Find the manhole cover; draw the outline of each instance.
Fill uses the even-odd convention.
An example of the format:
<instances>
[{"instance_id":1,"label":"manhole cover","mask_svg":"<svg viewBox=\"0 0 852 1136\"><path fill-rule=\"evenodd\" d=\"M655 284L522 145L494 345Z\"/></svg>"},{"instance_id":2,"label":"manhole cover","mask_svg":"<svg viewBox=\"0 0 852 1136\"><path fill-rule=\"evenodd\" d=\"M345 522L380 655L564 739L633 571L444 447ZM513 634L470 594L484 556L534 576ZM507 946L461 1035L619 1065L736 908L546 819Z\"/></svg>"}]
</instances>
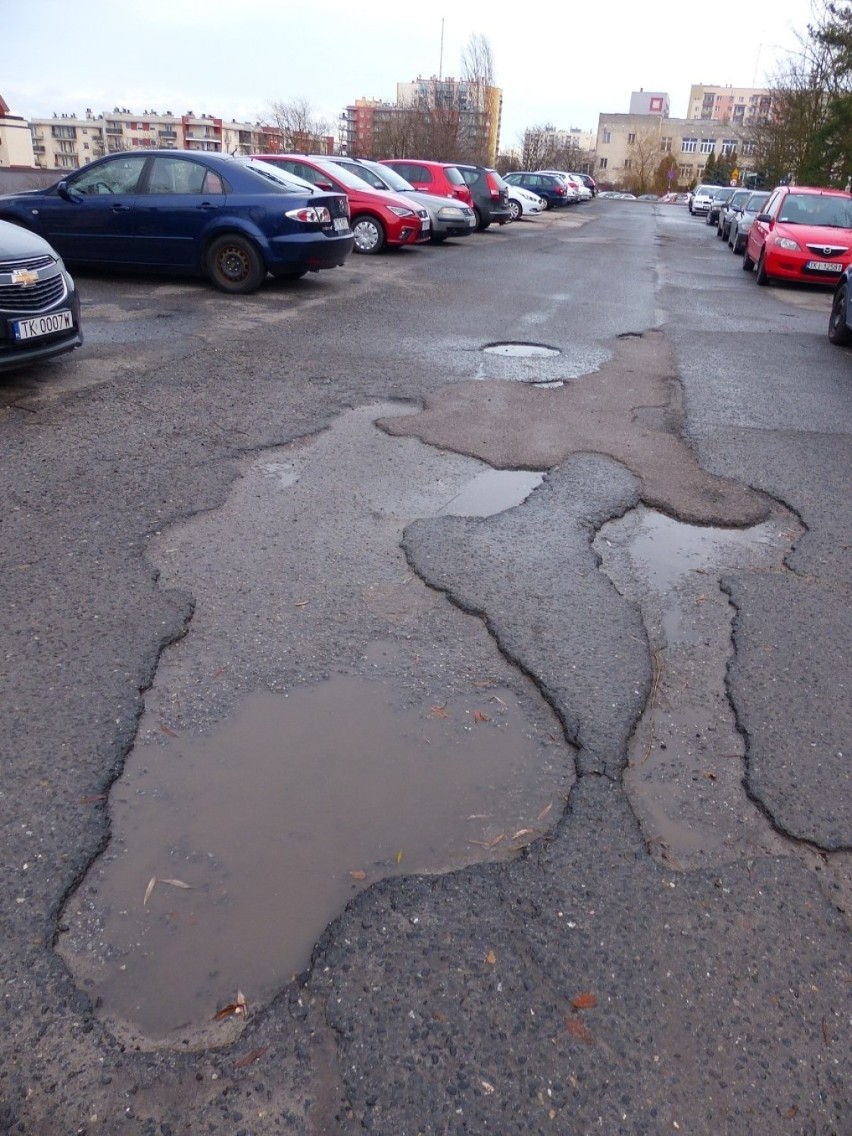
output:
<instances>
[{"instance_id":1,"label":"manhole cover","mask_svg":"<svg viewBox=\"0 0 852 1136\"><path fill-rule=\"evenodd\" d=\"M501 356L517 358L542 357L554 357L560 355L560 350L540 344L522 343L508 343L497 343L488 345L483 349L485 353Z\"/></svg>"}]
</instances>

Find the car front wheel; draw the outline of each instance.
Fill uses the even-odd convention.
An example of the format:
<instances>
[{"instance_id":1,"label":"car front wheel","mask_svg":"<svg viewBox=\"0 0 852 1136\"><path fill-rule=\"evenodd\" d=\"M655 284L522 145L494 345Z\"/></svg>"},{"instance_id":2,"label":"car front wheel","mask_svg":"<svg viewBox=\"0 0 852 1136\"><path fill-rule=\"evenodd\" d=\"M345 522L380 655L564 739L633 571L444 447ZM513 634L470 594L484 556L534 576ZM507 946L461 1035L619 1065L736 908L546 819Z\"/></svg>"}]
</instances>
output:
<instances>
[{"instance_id":1,"label":"car front wheel","mask_svg":"<svg viewBox=\"0 0 852 1136\"><path fill-rule=\"evenodd\" d=\"M386 242L386 235L383 227L379 221L371 216L363 215L352 220L351 226L354 237L354 252L369 255L378 253L384 246Z\"/></svg>"},{"instance_id":2,"label":"car front wheel","mask_svg":"<svg viewBox=\"0 0 852 1136\"><path fill-rule=\"evenodd\" d=\"M742 267L744 271L752 272L755 262L753 261L748 252L748 248L746 244L743 254Z\"/></svg>"},{"instance_id":3,"label":"car front wheel","mask_svg":"<svg viewBox=\"0 0 852 1136\"><path fill-rule=\"evenodd\" d=\"M766 257L765 248L761 252L757 266L756 283L761 286L765 286L771 282L765 266Z\"/></svg>"},{"instance_id":4,"label":"car front wheel","mask_svg":"<svg viewBox=\"0 0 852 1136\"><path fill-rule=\"evenodd\" d=\"M830 341L834 344L842 346L852 344L852 334L847 321L848 284L844 281L838 287L835 293L829 323L828 336Z\"/></svg>"},{"instance_id":5,"label":"car front wheel","mask_svg":"<svg viewBox=\"0 0 852 1136\"><path fill-rule=\"evenodd\" d=\"M516 201L510 198L509 204L509 208L512 215L512 221L517 221L522 217L523 213L522 206Z\"/></svg>"},{"instance_id":6,"label":"car front wheel","mask_svg":"<svg viewBox=\"0 0 852 1136\"><path fill-rule=\"evenodd\" d=\"M207 274L214 286L225 292L233 294L247 294L257 290L265 279L266 269L258 249L250 239L238 234L222 235L211 242L206 254L205 263Z\"/></svg>"}]
</instances>

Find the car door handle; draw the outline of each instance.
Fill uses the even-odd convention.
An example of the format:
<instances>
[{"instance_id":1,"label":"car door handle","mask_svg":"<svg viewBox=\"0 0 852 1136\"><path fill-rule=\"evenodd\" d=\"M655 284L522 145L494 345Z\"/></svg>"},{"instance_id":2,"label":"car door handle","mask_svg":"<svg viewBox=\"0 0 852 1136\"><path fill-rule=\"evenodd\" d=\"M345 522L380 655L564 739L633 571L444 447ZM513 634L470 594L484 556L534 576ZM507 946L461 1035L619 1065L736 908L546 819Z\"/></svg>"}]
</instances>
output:
<instances>
[{"instance_id":1,"label":"car door handle","mask_svg":"<svg viewBox=\"0 0 852 1136\"><path fill-rule=\"evenodd\" d=\"M197 206L198 209L206 211L214 211L219 209L219 206L209 202L204 202Z\"/></svg>"},{"instance_id":2,"label":"car door handle","mask_svg":"<svg viewBox=\"0 0 852 1136\"><path fill-rule=\"evenodd\" d=\"M117 213L129 211L131 207L126 204L116 204L112 206L112 212Z\"/></svg>"}]
</instances>

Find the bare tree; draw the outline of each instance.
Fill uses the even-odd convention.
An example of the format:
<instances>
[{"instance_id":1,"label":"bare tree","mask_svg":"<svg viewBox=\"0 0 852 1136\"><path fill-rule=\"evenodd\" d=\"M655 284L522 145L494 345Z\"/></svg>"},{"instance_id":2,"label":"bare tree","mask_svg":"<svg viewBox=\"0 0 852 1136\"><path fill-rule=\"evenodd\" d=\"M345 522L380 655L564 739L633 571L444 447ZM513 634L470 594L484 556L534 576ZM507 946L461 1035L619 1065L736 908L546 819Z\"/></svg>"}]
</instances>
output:
<instances>
[{"instance_id":1,"label":"bare tree","mask_svg":"<svg viewBox=\"0 0 852 1136\"><path fill-rule=\"evenodd\" d=\"M659 128L637 128L628 147L626 163L630 162L624 181L625 187L636 194L643 194L652 190L659 164L660 152L660 137Z\"/></svg>"},{"instance_id":2,"label":"bare tree","mask_svg":"<svg viewBox=\"0 0 852 1136\"><path fill-rule=\"evenodd\" d=\"M462 54L461 66L462 80L465 85L465 106L459 108L461 112L460 123L462 148L469 160L477 163L488 164L493 160L492 145L492 133L496 133L494 119L495 80L493 54L488 39L482 34L472 34Z\"/></svg>"},{"instance_id":3,"label":"bare tree","mask_svg":"<svg viewBox=\"0 0 852 1136\"><path fill-rule=\"evenodd\" d=\"M287 149L301 151L325 150L327 137L331 134L331 127L328 121L315 113L309 101L304 96L285 102L273 102L270 107L272 117L280 132L282 145Z\"/></svg>"}]
</instances>

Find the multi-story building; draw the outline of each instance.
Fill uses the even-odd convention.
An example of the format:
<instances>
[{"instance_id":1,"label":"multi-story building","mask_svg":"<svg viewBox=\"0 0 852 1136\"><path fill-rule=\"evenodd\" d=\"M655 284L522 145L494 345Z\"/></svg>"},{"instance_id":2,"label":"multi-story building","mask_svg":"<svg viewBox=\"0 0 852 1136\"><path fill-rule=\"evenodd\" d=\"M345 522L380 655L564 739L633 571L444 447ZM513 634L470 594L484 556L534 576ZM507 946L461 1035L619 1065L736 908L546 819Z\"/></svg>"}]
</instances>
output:
<instances>
[{"instance_id":1,"label":"multi-story building","mask_svg":"<svg viewBox=\"0 0 852 1136\"><path fill-rule=\"evenodd\" d=\"M33 148L33 140L29 124L24 118L11 115L10 108L0 96L0 168L32 168L35 163Z\"/></svg>"},{"instance_id":2,"label":"multi-story building","mask_svg":"<svg viewBox=\"0 0 852 1136\"><path fill-rule=\"evenodd\" d=\"M746 126L766 116L770 112L771 92L764 88L735 88L731 86L703 85L691 85L687 118Z\"/></svg>"},{"instance_id":3,"label":"multi-story building","mask_svg":"<svg viewBox=\"0 0 852 1136\"><path fill-rule=\"evenodd\" d=\"M397 84L397 105L403 107L421 107L458 113L460 135L471 152L478 152L484 161L492 165L499 150L502 115L503 93L500 88L488 85L483 87L471 81L433 76L427 79L420 77L410 82Z\"/></svg>"},{"instance_id":4,"label":"multi-story building","mask_svg":"<svg viewBox=\"0 0 852 1136\"><path fill-rule=\"evenodd\" d=\"M717 158L735 155L746 169L754 147L746 129L738 124L637 114L600 114L596 144L596 178L621 186L633 181L640 170L645 176L657 169L662 159L669 155L676 161L678 172L678 185L685 187L701 181L706 163L712 154Z\"/></svg>"}]
</instances>

